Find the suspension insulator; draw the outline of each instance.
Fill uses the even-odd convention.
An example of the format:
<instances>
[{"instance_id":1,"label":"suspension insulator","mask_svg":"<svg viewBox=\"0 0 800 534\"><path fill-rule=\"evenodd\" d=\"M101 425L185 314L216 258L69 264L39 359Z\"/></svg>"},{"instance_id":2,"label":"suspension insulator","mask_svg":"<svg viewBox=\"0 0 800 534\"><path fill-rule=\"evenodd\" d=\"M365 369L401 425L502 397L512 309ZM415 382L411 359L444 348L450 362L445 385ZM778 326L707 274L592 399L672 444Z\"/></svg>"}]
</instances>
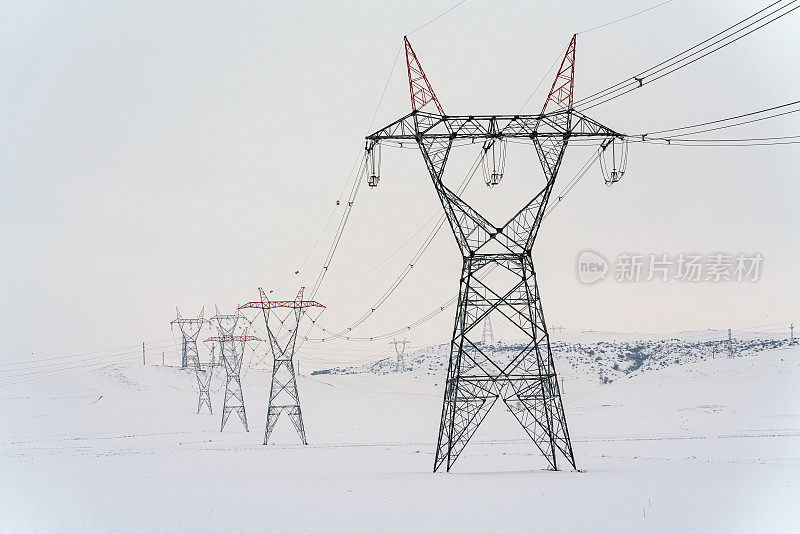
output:
<instances>
[{"instance_id":1,"label":"suspension insulator","mask_svg":"<svg viewBox=\"0 0 800 534\"><path fill-rule=\"evenodd\" d=\"M605 184L609 186L620 181L626 172L628 151L628 139L615 137L601 144L600 164Z\"/></svg>"},{"instance_id":2,"label":"suspension insulator","mask_svg":"<svg viewBox=\"0 0 800 534\"><path fill-rule=\"evenodd\" d=\"M367 144L366 152L367 164L367 182L370 187L377 187L380 180L381 147L379 143Z\"/></svg>"},{"instance_id":3,"label":"suspension insulator","mask_svg":"<svg viewBox=\"0 0 800 534\"><path fill-rule=\"evenodd\" d=\"M493 187L499 184L503 177L506 155L506 140L498 137L487 140L484 144L482 148L483 153L481 162L484 177L484 181L488 187Z\"/></svg>"}]
</instances>

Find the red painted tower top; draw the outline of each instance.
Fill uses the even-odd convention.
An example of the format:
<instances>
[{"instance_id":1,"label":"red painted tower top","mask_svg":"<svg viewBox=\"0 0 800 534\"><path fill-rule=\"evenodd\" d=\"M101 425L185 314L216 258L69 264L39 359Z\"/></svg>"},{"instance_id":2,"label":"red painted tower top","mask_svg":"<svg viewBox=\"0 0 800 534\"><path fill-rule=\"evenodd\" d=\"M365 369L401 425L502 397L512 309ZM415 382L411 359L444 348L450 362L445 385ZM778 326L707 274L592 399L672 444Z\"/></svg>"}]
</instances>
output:
<instances>
[{"instance_id":1,"label":"red painted tower top","mask_svg":"<svg viewBox=\"0 0 800 534\"><path fill-rule=\"evenodd\" d=\"M413 111L419 111L427 104L433 101L441 115L445 115L442 107L439 102L427 77L424 72L418 59L407 37L404 36L404 40L406 56L408 74L412 108Z\"/></svg>"},{"instance_id":2,"label":"red painted tower top","mask_svg":"<svg viewBox=\"0 0 800 534\"><path fill-rule=\"evenodd\" d=\"M542 109L541 114L546 114L549 105L552 111L556 111L564 109L571 109L573 104L574 75L576 35L573 35L547 98Z\"/></svg>"}]
</instances>

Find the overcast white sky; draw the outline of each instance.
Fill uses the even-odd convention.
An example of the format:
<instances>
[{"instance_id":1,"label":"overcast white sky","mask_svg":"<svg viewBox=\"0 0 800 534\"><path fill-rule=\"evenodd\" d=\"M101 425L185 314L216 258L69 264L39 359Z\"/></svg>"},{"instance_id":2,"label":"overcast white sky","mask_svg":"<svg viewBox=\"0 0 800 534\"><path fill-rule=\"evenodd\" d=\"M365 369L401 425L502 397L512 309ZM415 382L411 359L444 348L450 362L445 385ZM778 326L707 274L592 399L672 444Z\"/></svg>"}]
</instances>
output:
<instances>
[{"instance_id":1,"label":"overcast white sky","mask_svg":"<svg viewBox=\"0 0 800 534\"><path fill-rule=\"evenodd\" d=\"M453 0L391 2L159 2L1 2L0 15L0 235L2 239L2 328L5 359L170 338L169 324L177 304L187 316L217 303L224 312L255 296L259 284L291 299L300 284L312 285L332 236L332 224L305 265L300 267L335 205L363 141L403 35L452 6ZM596 166L545 223L533 252L547 321L574 329L665 332L686 329L741 328L799 318L797 145L747 148L691 148L632 145L626 179L607 189ZM516 113L573 33L637 11L656 2L525 2L470 0L410 37L445 109L450 113ZM797 100L800 84L797 62L800 16L799 11L675 74L588 113L616 131L636 133L711 120ZM651 12L578 37L575 87L576 99L634 74L742 19L768 2L677 0ZM418 151L385 150L380 188L362 190L324 288L350 282L380 263L440 209ZM581 285L575 275L575 256L586 247L612 258L621 252L662 253L760 252L764 257L762 277L756 284L659 283ZM443 231L400 289L355 335L380 334L419 318L456 293L461 260L452 236ZM345 326L372 304L405 265L417 247L421 235L380 268L350 284L316 295L328 308L320 322L333 329ZM477 176L466 195L470 200L513 212L543 178L530 148L510 149L504 184L489 191ZM410 111L402 56L373 125L373 130ZM800 135L796 114L728 131L719 137ZM452 309L407 335L416 345L447 339L452 329ZM591 152L577 146L567 152L560 183L565 184ZM348 345L309 346L308 353L324 357ZM527 111L538 112L553 75L535 95ZM449 179L464 176L455 162Z\"/></svg>"}]
</instances>

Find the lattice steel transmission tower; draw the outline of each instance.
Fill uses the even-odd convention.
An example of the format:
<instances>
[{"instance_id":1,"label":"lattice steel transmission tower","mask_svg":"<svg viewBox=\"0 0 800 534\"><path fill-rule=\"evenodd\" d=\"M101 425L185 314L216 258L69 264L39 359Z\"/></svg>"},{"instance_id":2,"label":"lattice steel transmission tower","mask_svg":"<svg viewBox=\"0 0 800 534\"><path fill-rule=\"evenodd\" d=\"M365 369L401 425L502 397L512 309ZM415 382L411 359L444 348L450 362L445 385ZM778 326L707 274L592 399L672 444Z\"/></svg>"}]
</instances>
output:
<instances>
[{"instance_id":1,"label":"lattice steel transmission tower","mask_svg":"<svg viewBox=\"0 0 800 534\"><path fill-rule=\"evenodd\" d=\"M406 371L404 359L405 348L410 342L405 339L401 341L394 340L388 344L394 345L395 350L397 359L396 362L396 372L402 372Z\"/></svg>"},{"instance_id":2,"label":"lattice steel transmission tower","mask_svg":"<svg viewBox=\"0 0 800 534\"><path fill-rule=\"evenodd\" d=\"M208 405L209 412L213 413L211 408L210 393L211 369L201 364L199 357L199 352L197 346L197 339L205 323L203 318L204 312L204 307L201 311L199 316L195 318L183 318L178 308L176 308L177 318L171 322L171 327L177 324L181 331L182 336L181 355L182 369L191 364L194 368L199 390L199 396L197 412L199 414L203 405Z\"/></svg>"},{"instance_id":3,"label":"lattice steel transmission tower","mask_svg":"<svg viewBox=\"0 0 800 534\"><path fill-rule=\"evenodd\" d=\"M732 330L728 328L727 347L728 357L733 359L734 355L733 343L732 334Z\"/></svg>"},{"instance_id":4,"label":"lattice steel transmission tower","mask_svg":"<svg viewBox=\"0 0 800 534\"><path fill-rule=\"evenodd\" d=\"M213 376L213 364L209 363L198 363L196 370L196 374L199 390L199 396L197 412L199 414L203 406L206 405L210 414L213 414L210 392L211 381Z\"/></svg>"},{"instance_id":5,"label":"lattice steel transmission tower","mask_svg":"<svg viewBox=\"0 0 800 534\"><path fill-rule=\"evenodd\" d=\"M188 318L184 318L176 306L177 318L170 322L171 330L177 324L182 334L181 353L181 368L186 368L189 363L199 362L199 355L197 347L197 340L200 332L206 321L203 319L204 311L203 307L198 317Z\"/></svg>"},{"instance_id":6,"label":"lattice steel transmission tower","mask_svg":"<svg viewBox=\"0 0 800 534\"><path fill-rule=\"evenodd\" d=\"M624 136L573 109L575 40L573 36L541 112L536 115L449 115L445 114L408 40L404 38L412 106L412 112L367 137L368 177L380 176L371 156L381 143L417 143L463 257L463 266L434 466L434 472L444 465L450 469L496 400L501 398L554 469L558 467L556 455L559 451L574 468L575 464L531 253L569 139L602 139L605 145L624 140ZM484 156L505 151L490 151L494 143L504 143L509 139L533 144L546 178L545 186L504 225L495 226L469 205L455 192L443 183L444 170L452 148L477 140L483 142ZM479 324L490 314L497 320L503 319L525 338L518 352L508 351L496 355L488 353L479 342ZM502 168L494 162L488 185L497 185L502 177ZM436 110L423 111L423 107L433 101Z\"/></svg>"},{"instance_id":7,"label":"lattice steel transmission tower","mask_svg":"<svg viewBox=\"0 0 800 534\"><path fill-rule=\"evenodd\" d=\"M231 413L236 411L245 429L249 432L241 382L241 369L246 343L250 341L261 341L257 337L247 335L246 329L242 329L242 334L236 335L236 329L240 316L238 312L232 315L221 315L217 307L217 314L210 319L217 324L218 336L207 338L205 342L217 342L220 349L220 363L224 366L226 373L226 382L220 431L223 430Z\"/></svg>"},{"instance_id":8,"label":"lattice steel transmission tower","mask_svg":"<svg viewBox=\"0 0 800 534\"><path fill-rule=\"evenodd\" d=\"M272 353L274 358L269 396L264 445L266 445L278 419L282 413L287 413L304 445L308 445L307 442L298 392L294 364L294 356L297 336L302 316L308 308L314 307L325 308L319 302L303 300L304 288L301 287L294 301L270 301L263 289L259 288L260 300L243 304L239 309L262 309ZM288 314L282 318L277 316L276 309L289 309ZM275 319L279 322L279 326L274 324ZM273 324L269 323L273 316ZM280 332L285 327L285 332Z\"/></svg>"},{"instance_id":9,"label":"lattice steel transmission tower","mask_svg":"<svg viewBox=\"0 0 800 534\"><path fill-rule=\"evenodd\" d=\"M489 345L494 344L495 340L493 332L493 329L490 315L487 315L483 321L482 344L485 346Z\"/></svg>"}]
</instances>

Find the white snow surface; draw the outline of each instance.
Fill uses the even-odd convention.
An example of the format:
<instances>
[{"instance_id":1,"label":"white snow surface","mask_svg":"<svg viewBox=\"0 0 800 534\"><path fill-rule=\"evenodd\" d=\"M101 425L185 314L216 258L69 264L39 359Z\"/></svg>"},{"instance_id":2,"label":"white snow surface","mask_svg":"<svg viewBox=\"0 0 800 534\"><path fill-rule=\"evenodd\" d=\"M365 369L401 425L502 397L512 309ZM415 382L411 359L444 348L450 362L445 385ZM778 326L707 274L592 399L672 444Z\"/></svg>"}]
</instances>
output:
<instances>
[{"instance_id":1,"label":"white snow surface","mask_svg":"<svg viewBox=\"0 0 800 534\"><path fill-rule=\"evenodd\" d=\"M559 357L557 364L564 377L563 400L579 470L551 471L510 413L496 405L450 472L431 473L441 407L445 369L382 374L301 375L298 381L309 445L301 446L287 418L280 421L274 434L276 444L262 445L269 373L252 369L243 377L250 429L246 433L234 414L221 434L219 430L222 395L219 379L213 385L214 414L196 414L197 386L192 372L161 366L125 365L0 388L0 430L2 481L0 485L0 530L7 532L513 532L800 532L800 346L767 349L733 358L698 359L620 377L602 385L594 374Z\"/></svg>"}]
</instances>

